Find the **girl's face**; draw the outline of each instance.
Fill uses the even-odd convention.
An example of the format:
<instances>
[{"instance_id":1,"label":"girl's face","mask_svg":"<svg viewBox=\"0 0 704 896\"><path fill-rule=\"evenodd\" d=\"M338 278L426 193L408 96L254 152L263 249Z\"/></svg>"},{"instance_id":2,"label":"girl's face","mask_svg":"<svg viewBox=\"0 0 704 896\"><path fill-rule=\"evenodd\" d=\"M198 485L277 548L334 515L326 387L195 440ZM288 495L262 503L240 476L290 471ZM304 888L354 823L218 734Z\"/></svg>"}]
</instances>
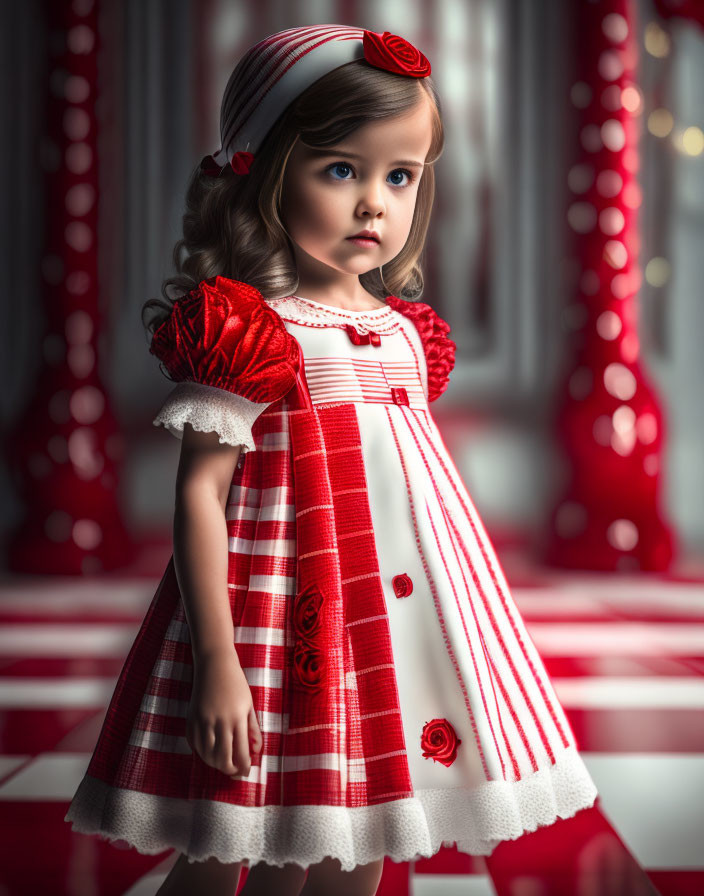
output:
<instances>
[{"instance_id":1,"label":"girl's face","mask_svg":"<svg viewBox=\"0 0 704 896\"><path fill-rule=\"evenodd\" d=\"M363 125L333 148L313 149L297 141L289 157L284 177L281 206L281 218L293 242L300 283L308 285L337 283L351 286L358 276L393 259L405 245L410 231L423 164L431 144L431 100L422 90L419 101L412 110L396 117ZM362 230L375 231L379 241L367 246L356 243L349 239Z\"/></svg>"}]
</instances>

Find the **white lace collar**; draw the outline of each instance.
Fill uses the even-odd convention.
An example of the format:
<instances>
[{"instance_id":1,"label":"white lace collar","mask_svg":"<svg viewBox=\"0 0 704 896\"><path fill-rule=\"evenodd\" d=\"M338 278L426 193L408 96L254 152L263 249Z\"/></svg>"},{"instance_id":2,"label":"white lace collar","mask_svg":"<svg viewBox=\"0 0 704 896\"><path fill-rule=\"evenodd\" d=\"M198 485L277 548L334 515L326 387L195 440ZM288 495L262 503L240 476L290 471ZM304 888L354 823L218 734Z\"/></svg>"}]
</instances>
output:
<instances>
[{"instance_id":1,"label":"white lace collar","mask_svg":"<svg viewBox=\"0 0 704 896\"><path fill-rule=\"evenodd\" d=\"M358 331L364 332L373 331L382 334L396 331L401 325L398 312L387 305L377 308L353 311L342 309L299 296L290 296L265 300L282 318L295 323L301 323L313 326L344 326L351 323Z\"/></svg>"}]
</instances>

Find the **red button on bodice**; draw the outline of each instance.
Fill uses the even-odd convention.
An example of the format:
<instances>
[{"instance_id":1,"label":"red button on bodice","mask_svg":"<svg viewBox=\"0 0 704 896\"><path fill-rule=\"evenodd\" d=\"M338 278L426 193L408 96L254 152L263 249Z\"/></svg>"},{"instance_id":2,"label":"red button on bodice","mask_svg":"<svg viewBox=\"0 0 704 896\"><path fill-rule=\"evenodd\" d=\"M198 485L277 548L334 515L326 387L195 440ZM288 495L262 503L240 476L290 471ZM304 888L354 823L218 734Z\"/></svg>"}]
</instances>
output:
<instances>
[{"instance_id":1,"label":"red button on bodice","mask_svg":"<svg viewBox=\"0 0 704 896\"><path fill-rule=\"evenodd\" d=\"M409 401L407 393L405 388L401 387L391 387L391 393L392 399L396 404L401 405L409 405Z\"/></svg>"}]
</instances>

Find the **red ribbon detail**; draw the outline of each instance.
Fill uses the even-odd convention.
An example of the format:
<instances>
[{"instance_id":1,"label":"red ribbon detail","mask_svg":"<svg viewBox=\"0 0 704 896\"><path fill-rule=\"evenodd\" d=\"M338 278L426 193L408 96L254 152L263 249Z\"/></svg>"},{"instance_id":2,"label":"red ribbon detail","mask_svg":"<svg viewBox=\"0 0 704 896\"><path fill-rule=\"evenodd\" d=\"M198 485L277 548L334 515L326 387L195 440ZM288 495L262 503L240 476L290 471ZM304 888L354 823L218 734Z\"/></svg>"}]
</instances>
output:
<instances>
[{"instance_id":1,"label":"red ribbon detail","mask_svg":"<svg viewBox=\"0 0 704 896\"><path fill-rule=\"evenodd\" d=\"M396 404L401 405L409 405L409 401L406 389L402 387L391 387L391 393L392 399Z\"/></svg>"},{"instance_id":2,"label":"red ribbon detail","mask_svg":"<svg viewBox=\"0 0 704 896\"><path fill-rule=\"evenodd\" d=\"M355 345L371 344L375 346L380 346L381 344L380 334L373 331L370 331L366 333L361 333L351 324L346 324L345 328L350 339Z\"/></svg>"}]
</instances>

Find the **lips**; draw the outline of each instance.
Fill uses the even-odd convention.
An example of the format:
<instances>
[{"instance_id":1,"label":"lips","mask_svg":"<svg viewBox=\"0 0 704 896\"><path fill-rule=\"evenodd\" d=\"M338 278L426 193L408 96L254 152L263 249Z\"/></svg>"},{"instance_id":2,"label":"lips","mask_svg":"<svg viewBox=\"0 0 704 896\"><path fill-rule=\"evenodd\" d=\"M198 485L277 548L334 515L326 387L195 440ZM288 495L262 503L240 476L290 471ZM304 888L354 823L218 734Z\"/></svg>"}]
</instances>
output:
<instances>
[{"instance_id":1,"label":"lips","mask_svg":"<svg viewBox=\"0 0 704 896\"><path fill-rule=\"evenodd\" d=\"M347 239L364 239L371 240L377 243L381 242L378 235L367 231L368 232L361 232L350 237Z\"/></svg>"}]
</instances>

